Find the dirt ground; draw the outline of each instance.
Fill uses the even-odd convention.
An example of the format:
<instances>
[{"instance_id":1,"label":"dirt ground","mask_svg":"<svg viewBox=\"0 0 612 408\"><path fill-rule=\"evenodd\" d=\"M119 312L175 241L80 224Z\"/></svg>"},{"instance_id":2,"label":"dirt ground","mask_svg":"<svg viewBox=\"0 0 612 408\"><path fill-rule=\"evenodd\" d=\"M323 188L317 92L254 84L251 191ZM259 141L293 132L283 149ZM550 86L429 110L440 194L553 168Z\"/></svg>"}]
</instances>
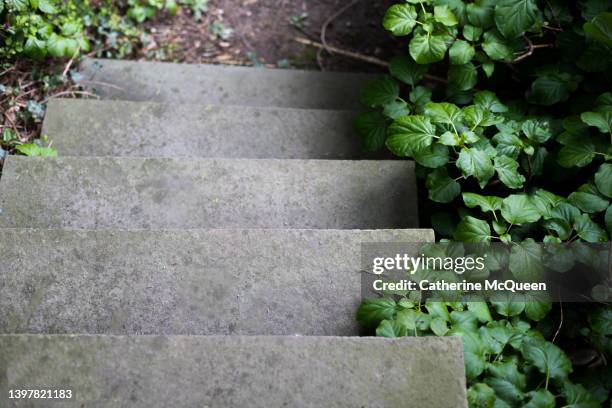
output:
<instances>
[{"instance_id":1,"label":"dirt ground","mask_svg":"<svg viewBox=\"0 0 612 408\"><path fill-rule=\"evenodd\" d=\"M321 32L325 26L325 40L328 45L363 55L386 59L401 48L401 42L385 32L381 25L382 16L392 1L344 0L209 0L208 10L198 22L189 10L184 9L172 18L163 18L147 23L153 38L144 51L150 58L152 53L158 59L195 63L207 62L248 65L259 65L343 71L380 71L383 69L373 64L322 51L315 47L299 43L294 39L301 38L321 43Z\"/></svg>"}]
</instances>

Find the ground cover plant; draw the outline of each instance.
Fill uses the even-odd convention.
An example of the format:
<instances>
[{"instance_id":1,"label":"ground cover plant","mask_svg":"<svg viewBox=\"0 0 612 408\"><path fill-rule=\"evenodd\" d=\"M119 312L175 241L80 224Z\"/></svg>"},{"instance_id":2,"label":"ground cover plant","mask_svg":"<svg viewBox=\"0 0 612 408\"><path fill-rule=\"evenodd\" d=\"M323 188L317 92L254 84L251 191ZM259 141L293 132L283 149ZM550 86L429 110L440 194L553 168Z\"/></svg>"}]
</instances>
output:
<instances>
[{"instance_id":1,"label":"ground cover plant","mask_svg":"<svg viewBox=\"0 0 612 408\"><path fill-rule=\"evenodd\" d=\"M423 224L432 224L438 238L472 243L483 242L527 243L608 242L612 233L612 99L611 89L612 41L612 5L609 1L503 0L409 0L390 6L382 23L387 31L406 40L404 53L389 61L389 73L366 86L361 99L371 110L356 117L355 126L365 150L387 149L396 156L415 159L422 186L421 207ZM608 404L612 378L609 364L612 353L612 310L608 303L584 305L510 302L484 303L426 303L398 297L366 300L358 311L359 322L380 336L427 335L457 335L463 339L471 407L595 407ZM538 255L533 253L530 260L536 262Z\"/></svg>"}]
</instances>

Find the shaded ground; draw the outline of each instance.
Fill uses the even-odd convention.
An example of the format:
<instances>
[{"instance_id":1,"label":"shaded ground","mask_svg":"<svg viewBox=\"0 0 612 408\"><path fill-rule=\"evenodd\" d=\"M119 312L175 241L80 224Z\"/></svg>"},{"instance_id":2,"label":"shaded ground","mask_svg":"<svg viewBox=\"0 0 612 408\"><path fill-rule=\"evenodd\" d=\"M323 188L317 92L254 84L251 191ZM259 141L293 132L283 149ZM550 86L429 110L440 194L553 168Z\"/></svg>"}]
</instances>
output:
<instances>
[{"instance_id":1,"label":"shaded ground","mask_svg":"<svg viewBox=\"0 0 612 408\"><path fill-rule=\"evenodd\" d=\"M153 40L143 51L143 56L155 56L161 59L196 63L203 62L307 68L329 70L358 71L379 71L381 67L350 58L318 51L315 47L304 45L295 41L296 36L321 43L321 30L328 21L325 37L329 45L355 52L384 59L401 49L396 40L382 29L380 21L391 1L370 2L366 0L345 1L336 0L210 0L207 13L197 22L190 10L183 9L174 18L161 18L148 24ZM332 19L344 7L345 12Z\"/></svg>"}]
</instances>

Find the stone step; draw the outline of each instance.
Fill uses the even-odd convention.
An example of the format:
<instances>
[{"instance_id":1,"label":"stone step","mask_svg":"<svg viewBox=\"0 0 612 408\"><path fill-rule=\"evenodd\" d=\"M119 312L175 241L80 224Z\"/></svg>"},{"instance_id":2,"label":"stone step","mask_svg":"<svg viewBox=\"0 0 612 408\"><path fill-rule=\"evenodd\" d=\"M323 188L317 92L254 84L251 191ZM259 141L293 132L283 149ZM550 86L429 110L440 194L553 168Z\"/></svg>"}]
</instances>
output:
<instances>
[{"instance_id":1,"label":"stone step","mask_svg":"<svg viewBox=\"0 0 612 408\"><path fill-rule=\"evenodd\" d=\"M71 390L72 400L26 400L29 407L141 407L151 408L184 407L266 408L271 407L324 407L335 408L378 407L382 408L467 407L462 353L460 338L408 337L396 339L343 337L177 336L80 336L0 335L0 359L3 363L0 394L3 401L8 401L7 389L32 389Z\"/></svg>"},{"instance_id":2,"label":"stone step","mask_svg":"<svg viewBox=\"0 0 612 408\"><path fill-rule=\"evenodd\" d=\"M107 101L64 99L52 99L48 104L42 133L49 136L60 155L71 156L196 157L250 158L349 159L366 157L359 147L359 142L352 129L352 122L356 114L352 111L315 110L257 107L166 104L125 101Z\"/></svg>"},{"instance_id":3,"label":"stone step","mask_svg":"<svg viewBox=\"0 0 612 408\"><path fill-rule=\"evenodd\" d=\"M359 335L355 314L361 299L361 271L369 267L361 261L361 244L370 242L393 243L434 241L433 230L255 230L111 231L4 229L0 235L1 258L0 267L0 333L171 334L252 334Z\"/></svg>"},{"instance_id":4,"label":"stone step","mask_svg":"<svg viewBox=\"0 0 612 408\"><path fill-rule=\"evenodd\" d=\"M158 62L128 61L101 59L85 59L80 66L82 78L79 82L105 99L117 99L154 102L283 107L319 109L363 109L359 102L359 95L362 88L374 76L370 74L325 72L201 64L182 64Z\"/></svg>"},{"instance_id":5,"label":"stone step","mask_svg":"<svg viewBox=\"0 0 612 408\"><path fill-rule=\"evenodd\" d=\"M80 157L38 158L11 156L6 160L0 184L0 227L25 228L101 228L147 229L182 228L275 228L356 229L409 228L418 226L414 164L409 161L354 161L312 160L159 158L155 159L127 158L84 158Z\"/></svg>"}]
</instances>

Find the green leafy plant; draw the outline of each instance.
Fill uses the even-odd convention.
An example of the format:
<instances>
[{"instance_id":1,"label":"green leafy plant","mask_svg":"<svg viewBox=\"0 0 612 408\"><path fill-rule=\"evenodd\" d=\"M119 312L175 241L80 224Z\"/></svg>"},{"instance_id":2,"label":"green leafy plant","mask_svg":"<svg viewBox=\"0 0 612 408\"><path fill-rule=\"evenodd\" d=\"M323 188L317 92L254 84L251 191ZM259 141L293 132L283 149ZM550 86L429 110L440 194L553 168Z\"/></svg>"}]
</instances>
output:
<instances>
[{"instance_id":1,"label":"green leafy plant","mask_svg":"<svg viewBox=\"0 0 612 408\"><path fill-rule=\"evenodd\" d=\"M422 303L412 298L403 297L397 300L385 298L367 300L359 308L357 318L364 327L375 330L378 336L387 337L418 336L457 336L462 340L468 385L467 395L470 406L475 407L598 407L607 400L610 387L610 378L606 371L598 370L591 372L582 385L572 382L569 377L573 370L571 361L561 348L544 338L537 324L547 315L552 305L548 302L527 302L507 301L493 302L489 305L485 302L430 302ZM600 324L609 325L610 308L599 307L592 313ZM597 328L610 334L610 328Z\"/></svg>"},{"instance_id":2,"label":"green leafy plant","mask_svg":"<svg viewBox=\"0 0 612 408\"><path fill-rule=\"evenodd\" d=\"M382 20L384 28L407 41L407 53L389 61L389 73L366 85L361 101L372 110L362 113L354 121L364 150L387 149L395 155L415 160L423 194L422 224L431 224L440 238L466 242L495 242L516 243L528 240L556 243L581 241L606 242L612 235L612 104L610 73L612 58L612 3L594 0L576 2L523 0L410 0L391 6ZM404 299L367 300L359 310L359 320L380 335L459 335L464 340L471 406L598 406L609 397L594 396L593 387L575 384L579 376L565 356L582 347L593 350L601 361L609 361L612 318L609 305L576 307L589 322L577 329L577 321L557 321L547 308L535 317L518 304L502 309L497 304L474 306L463 304L422 305ZM522 338L500 350L486 335L489 331ZM558 333L549 330L553 322L565 328ZM547 365L548 361L563 362L560 367Z\"/></svg>"}]
</instances>

